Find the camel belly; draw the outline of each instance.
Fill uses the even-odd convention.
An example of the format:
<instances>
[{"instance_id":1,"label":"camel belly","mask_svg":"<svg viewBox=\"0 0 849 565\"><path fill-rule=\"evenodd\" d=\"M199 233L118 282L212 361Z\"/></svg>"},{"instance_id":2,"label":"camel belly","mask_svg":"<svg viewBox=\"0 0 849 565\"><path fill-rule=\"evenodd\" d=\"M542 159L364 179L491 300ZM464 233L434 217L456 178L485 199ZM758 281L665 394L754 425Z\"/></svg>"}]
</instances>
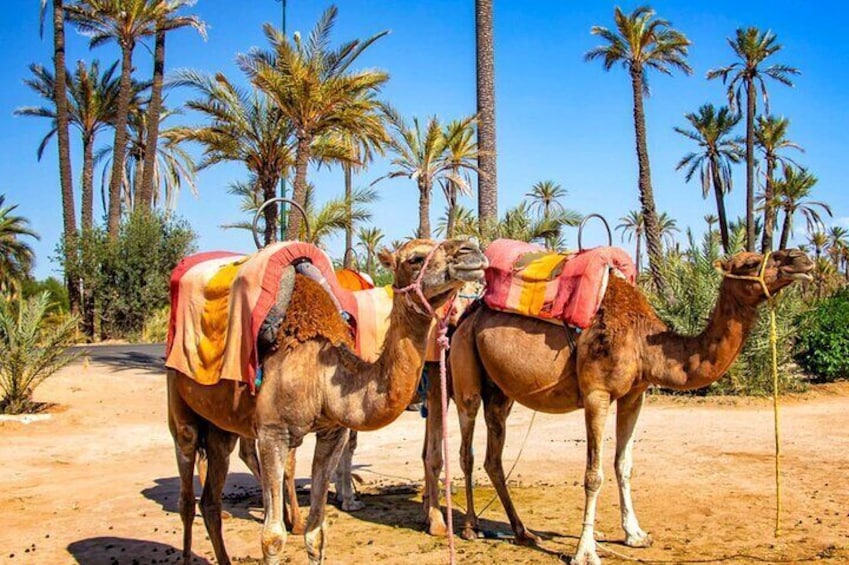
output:
<instances>
[{"instance_id":1,"label":"camel belly","mask_svg":"<svg viewBox=\"0 0 849 565\"><path fill-rule=\"evenodd\" d=\"M478 355L489 378L510 398L531 409L548 413L562 413L572 411L581 407L577 381L574 349L566 329L561 326L521 316L487 310L482 313L477 325L475 338Z\"/></svg>"},{"instance_id":2,"label":"camel belly","mask_svg":"<svg viewBox=\"0 0 849 565\"><path fill-rule=\"evenodd\" d=\"M246 386L235 381L223 379L214 385L203 385L184 375L169 369L168 374L169 381L173 380L173 390L188 407L197 415L224 430L244 436L253 437L255 433L254 426L254 417L256 402L256 398Z\"/></svg>"}]
</instances>

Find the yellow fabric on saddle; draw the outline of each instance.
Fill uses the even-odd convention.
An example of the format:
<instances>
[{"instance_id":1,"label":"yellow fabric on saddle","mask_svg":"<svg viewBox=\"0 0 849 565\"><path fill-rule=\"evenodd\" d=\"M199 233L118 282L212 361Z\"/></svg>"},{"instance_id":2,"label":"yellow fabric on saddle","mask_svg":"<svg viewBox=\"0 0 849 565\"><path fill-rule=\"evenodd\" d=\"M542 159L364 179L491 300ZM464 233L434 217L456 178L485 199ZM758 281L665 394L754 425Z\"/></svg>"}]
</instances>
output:
<instances>
[{"instance_id":1,"label":"yellow fabric on saddle","mask_svg":"<svg viewBox=\"0 0 849 565\"><path fill-rule=\"evenodd\" d=\"M240 267L247 259L241 259L231 263L221 266L203 289L204 303L200 323L202 331L198 347L198 356L200 363L195 369L195 379L202 384L215 384L219 380L223 364L229 317L231 292L232 286Z\"/></svg>"},{"instance_id":2,"label":"yellow fabric on saddle","mask_svg":"<svg viewBox=\"0 0 849 565\"><path fill-rule=\"evenodd\" d=\"M539 316L543 309L544 304L551 301L556 290L557 285L556 278L560 274L562 267L568 256L564 254L544 252L523 257L517 265L514 277L518 277L522 282L521 289L517 303L519 310L529 316Z\"/></svg>"}]
</instances>

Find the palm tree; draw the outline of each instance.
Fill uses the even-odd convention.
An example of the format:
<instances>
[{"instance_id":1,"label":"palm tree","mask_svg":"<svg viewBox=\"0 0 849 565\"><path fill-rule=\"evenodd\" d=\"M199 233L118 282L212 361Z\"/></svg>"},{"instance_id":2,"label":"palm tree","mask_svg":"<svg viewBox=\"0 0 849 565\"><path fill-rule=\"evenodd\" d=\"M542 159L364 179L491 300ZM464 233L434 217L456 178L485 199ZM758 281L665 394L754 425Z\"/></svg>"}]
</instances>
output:
<instances>
[{"instance_id":1,"label":"palm tree","mask_svg":"<svg viewBox=\"0 0 849 565\"><path fill-rule=\"evenodd\" d=\"M827 232L829 253L834 264L835 268L839 270L842 256L844 251L849 244L849 229L836 225L829 227Z\"/></svg>"},{"instance_id":2,"label":"palm tree","mask_svg":"<svg viewBox=\"0 0 849 565\"><path fill-rule=\"evenodd\" d=\"M185 106L200 113L210 121L207 125L179 127L173 128L169 135L174 141L194 141L204 146L204 156L198 166L198 170L226 161L241 162L247 167L262 194L262 201L273 198L280 178L293 164L290 140L292 129L290 121L266 96L259 92L248 92L235 86L220 72L213 78L196 72L184 71L175 79L175 84L192 87L199 92L200 97L188 101ZM264 240L266 244L276 241L277 209L270 205L265 212Z\"/></svg>"},{"instance_id":3,"label":"palm tree","mask_svg":"<svg viewBox=\"0 0 849 565\"><path fill-rule=\"evenodd\" d=\"M303 203L306 193L308 164L313 155L312 147L316 138L327 134L348 132L361 136L370 130L376 138L384 126L375 95L388 78L388 73L374 70L351 72L349 68L366 48L389 32L385 31L364 40L349 41L336 50L329 50L330 33L337 15L337 7L331 6L323 14L305 42L297 32L291 39L267 23L263 29L272 49L267 51L256 48L238 58L238 63L257 87L265 92L285 117L292 123L296 144L293 200L299 204ZM300 231L300 217L296 210L289 212L287 238L294 239Z\"/></svg>"},{"instance_id":4,"label":"palm tree","mask_svg":"<svg viewBox=\"0 0 849 565\"><path fill-rule=\"evenodd\" d=\"M161 15L171 3L167 0L81 0L66 7L67 15L80 31L90 37L90 47L101 45L111 40L118 44L122 52L120 87L115 125L115 138L113 148L112 168L109 183L109 198L107 220L107 232L112 239L117 238L121 215L121 191L128 136L127 128L132 94L132 57L137 42L143 37L153 35Z\"/></svg>"},{"instance_id":5,"label":"palm tree","mask_svg":"<svg viewBox=\"0 0 849 565\"><path fill-rule=\"evenodd\" d=\"M703 198L707 198L712 186L716 202L720 236L724 252L729 253L728 225L724 197L732 188L731 164L739 163L742 157L737 140L728 138L741 117L733 114L728 107L722 106L718 110L711 104L703 104L696 113L685 114L685 118L690 122L693 130L674 127L675 131L696 142L700 151L686 154L676 166L676 171L686 167L686 181L690 182L697 170L699 171Z\"/></svg>"},{"instance_id":6,"label":"palm tree","mask_svg":"<svg viewBox=\"0 0 849 565\"><path fill-rule=\"evenodd\" d=\"M147 135L143 145L144 149L144 158L143 171L138 198L138 207L146 209L151 206L154 198L154 183L159 132L160 116L162 109L162 95L164 75L166 34L171 31L185 27L191 27L197 30L206 39L206 26L197 16L187 16L176 14L181 8L195 5L193 0L167 0L164 4L156 23L154 57L154 70L152 84L151 98L147 108L146 124L148 124Z\"/></svg>"},{"instance_id":7,"label":"palm tree","mask_svg":"<svg viewBox=\"0 0 849 565\"><path fill-rule=\"evenodd\" d=\"M441 183L448 207L447 216L446 234L449 239L455 236L455 231L457 199L460 194L471 195L470 171L478 172L479 153L477 143L475 139L475 118L471 116L461 120L453 120L446 125L444 132L446 140L446 158L448 162L448 171Z\"/></svg>"},{"instance_id":8,"label":"palm tree","mask_svg":"<svg viewBox=\"0 0 849 565\"><path fill-rule=\"evenodd\" d=\"M755 131L755 142L763 152L766 165L765 189L763 194L764 210L764 230L762 240L762 252L772 250L773 237L775 229L775 223L776 211L773 194L774 172L777 164L795 163L788 158L779 155L779 151L789 148L804 151L800 146L786 138L786 134L789 124L789 120L772 116L758 116Z\"/></svg>"},{"instance_id":9,"label":"palm tree","mask_svg":"<svg viewBox=\"0 0 849 565\"><path fill-rule=\"evenodd\" d=\"M535 183L529 192L525 194L531 201L530 207L535 210L542 216L550 216L552 210L565 210L559 199L564 198L567 194L567 190L557 183L551 180L545 180Z\"/></svg>"},{"instance_id":10,"label":"palm tree","mask_svg":"<svg viewBox=\"0 0 849 565\"><path fill-rule=\"evenodd\" d=\"M812 230L823 224L818 208L831 216L832 212L828 204L817 201L807 200L813 186L817 183L818 179L806 169L784 164L783 171L785 177L775 182L774 189L778 208L784 211L784 216L779 249L786 249L789 238L793 232L793 217L800 212L805 218L809 229Z\"/></svg>"},{"instance_id":11,"label":"palm tree","mask_svg":"<svg viewBox=\"0 0 849 565\"><path fill-rule=\"evenodd\" d=\"M824 250L828 244L829 240L828 235L820 229L808 233L808 243L814 248L816 261L818 262L822 256Z\"/></svg>"},{"instance_id":12,"label":"palm tree","mask_svg":"<svg viewBox=\"0 0 849 565\"><path fill-rule=\"evenodd\" d=\"M486 229L497 221L498 210L497 199L497 174L495 92L493 5L492 0L476 0L475 5L476 51L477 115L479 122L477 131L478 161L478 169L482 172L478 176L478 210L480 222Z\"/></svg>"},{"instance_id":13,"label":"palm tree","mask_svg":"<svg viewBox=\"0 0 849 565\"><path fill-rule=\"evenodd\" d=\"M21 281L28 273L34 257L34 253L31 247L20 238L26 236L39 239L38 235L28 227L30 222L24 217L13 215L18 205L5 206L5 195L0 193L0 292L9 293L13 287L17 287Z\"/></svg>"},{"instance_id":14,"label":"palm tree","mask_svg":"<svg viewBox=\"0 0 849 565\"><path fill-rule=\"evenodd\" d=\"M798 75L800 71L786 65L776 64L763 68L762 64L766 59L782 49L775 35L770 31L763 32L755 27L737 28L735 38L728 38L729 44L739 60L725 67L708 71L707 76L709 80L719 78L727 85L727 94L730 107L735 111L739 111L743 91L747 97L746 124L746 146L747 182L746 205L747 251L755 251L754 205L754 164L755 118L757 110L757 90L759 86L764 99L765 113L770 113L765 78L771 78L785 85L792 86L791 75Z\"/></svg>"},{"instance_id":15,"label":"palm tree","mask_svg":"<svg viewBox=\"0 0 849 565\"><path fill-rule=\"evenodd\" d=\"M635 260L637 275L640 271L641 261L641 240L644 234L644 225L642 213L638 210L631 210L627 215L620 218L620 222L615 229L622 231L621 239L624 243L626 234L629 242L633 239L636 239Z\"/></svg>"},{"instance_id":16,"label":"palm tree","mask_svg":"<svg viewBox=\"0 0 849 565\"><path fill-rule=\"evenodd\" d=\"M634 120L639 171L639 190L651 273L655 286L662 292L665 286L660 268L662 252L650 171L643 100L649 93L647 75L649 68L670 75L673 68L690 75L692 70L685 60L690 42L683 33L671 28L668 21L654 17L655 13L651 8L643 6L626 16L618 6L615 10L616 31L595 25L590 33L600 36L606 44L595 48L584 55L587 61L601 59L605 70L610 70L615 64L620 64L630 73L634 108Z\"/></svg>"},{"instance_id":17,"label":"palm tree","mask_svg":"<svg viewBox=\"0 0 849 565\"><path fill-rule=\"evenodd\" d=\"M366 271L374 280L375 272L375 266L374 259L377 255L378 250L384 237L382 230L376 227L365 228L361 227L358 232L358 245L366 252Z\"/></svg>"},{"instance_id":18,"label":"palm tree","mask_svg":"<svg viewBox=\"0 0 849 565\"><path fill-rule=\"evenodd\" d=\"M352 191L351 197L342 197L329 200L319 207L316 203L316 192L313 185L309 183L304 207L308 218L310 229L309 236L304 229L299 235L299 239L323 248L327 239L337 232L346 230L349 226L371 220L372 216L367 206L378 200L377 193L371 189L360 189Z\"/></svg>"},{"instance_id":19,"label":"palm tree","mask_svg":"<svg viewBox=\"0 0 849 565\"><path fill-rule=\"evenodd\" d=\"M681 231L677 226L677 221L665 212L661 212L658 217L658 225L661 238L666 243L667 249L673 249L675 246L675 233L679 233Z\"/></svg>"},{"instance_id":20,"label":"palm tree","mask_svg":"<svg viewBox=\"0 0 849 565\"><path fill-rule=\"evenodd\" d=\"M75 72L66 71L66 75L71 77L67 84L69 118L71 124L78 128L81 134L83 151L83 170L82 174L81 225L84 231L93 228L93 204L94 148L97 135L116 120L119 80L115 75L117 62L110 66L101 74L99 62L95 59L88 68L83 61L79 61ZM56 82L51 71L40 65L32 64L29 68L33 76L23 82L46 99L53 100ZM58 132L56 110L48 106L40 107L24 107L15 111L17 115L49 118L52 122L52 127L39 144L37 155L40 160L48 142Z\"/></svg>"},{"instance_id":21,"label":"palm tree","mask_svg":"<svg viewBox=\"0 0 849 565\"><path fill-rule=\"evenodd\" d=\"M453 237L478 237L480 233L480 224L475 211L458 203L453 210ZM438 222L435 232L436 236L447 237L449 214L452 210L446 209L446 214Z\"/></svg>"},{"instance_id":22,"label":"palm tree","mask_svg":"<svg viewBox=\"0 0 849 565\"><path fill-rule=\"evenodd\" d=\"M53 52L54 72L58 87L53 90L53 101L55 106L61 195L63 222L63 236L66 250L73 249L77 230L70 150L69 117L66 88L67 76L65 54L65 17L63 0L52 0ZM79 297L72 273L65 272L65 284L68 291L71 312L79 312ZM40 0L40 34L43 34L44 23L47 7L47 0Z\"/></svg>"}]
</instances>

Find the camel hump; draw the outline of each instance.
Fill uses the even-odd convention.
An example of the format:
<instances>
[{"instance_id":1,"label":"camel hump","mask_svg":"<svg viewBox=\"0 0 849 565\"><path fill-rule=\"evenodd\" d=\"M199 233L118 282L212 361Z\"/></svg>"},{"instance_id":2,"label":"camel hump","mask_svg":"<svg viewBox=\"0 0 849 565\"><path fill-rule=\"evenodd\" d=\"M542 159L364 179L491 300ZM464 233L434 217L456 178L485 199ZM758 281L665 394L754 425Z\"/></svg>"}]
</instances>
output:
<instances>
[{"instance_id":1,"label":"camel hump","mask_svg":"<svg viewBox=\"0 0 849 565\"><path fill-rule=\"evenodd\" d=\"M299 344L314 339L323 338L335 345L345 344L352 348L354 346L350 327L341 314L338 302L320 283L309 276L298 273L294 277L293 291L287 308L277 330L276 343L277 347L284 350L289 350Z\"/></svg>"}]
</instances>

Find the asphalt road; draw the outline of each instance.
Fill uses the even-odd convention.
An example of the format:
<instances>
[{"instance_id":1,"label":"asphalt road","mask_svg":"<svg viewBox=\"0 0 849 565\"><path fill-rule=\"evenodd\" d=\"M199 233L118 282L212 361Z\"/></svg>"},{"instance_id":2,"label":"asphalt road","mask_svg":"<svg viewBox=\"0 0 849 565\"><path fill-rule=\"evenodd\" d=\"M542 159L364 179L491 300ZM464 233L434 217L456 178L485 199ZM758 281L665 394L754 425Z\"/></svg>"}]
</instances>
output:
<instances>
[{"instance_id":1,"label":"asphalt road","mask_svg":"<svg viewBox=\"0 0 849 565\"><path fill-rule=\"evenodd\" d=\"M76 346L69 348L71 352L83 354L87 354L91 362L104 364L122 368L132 368L145 369L155 372L164 371L165 344L126 344L124 345L102 345Z\"/></svg>"}]
</instances>

